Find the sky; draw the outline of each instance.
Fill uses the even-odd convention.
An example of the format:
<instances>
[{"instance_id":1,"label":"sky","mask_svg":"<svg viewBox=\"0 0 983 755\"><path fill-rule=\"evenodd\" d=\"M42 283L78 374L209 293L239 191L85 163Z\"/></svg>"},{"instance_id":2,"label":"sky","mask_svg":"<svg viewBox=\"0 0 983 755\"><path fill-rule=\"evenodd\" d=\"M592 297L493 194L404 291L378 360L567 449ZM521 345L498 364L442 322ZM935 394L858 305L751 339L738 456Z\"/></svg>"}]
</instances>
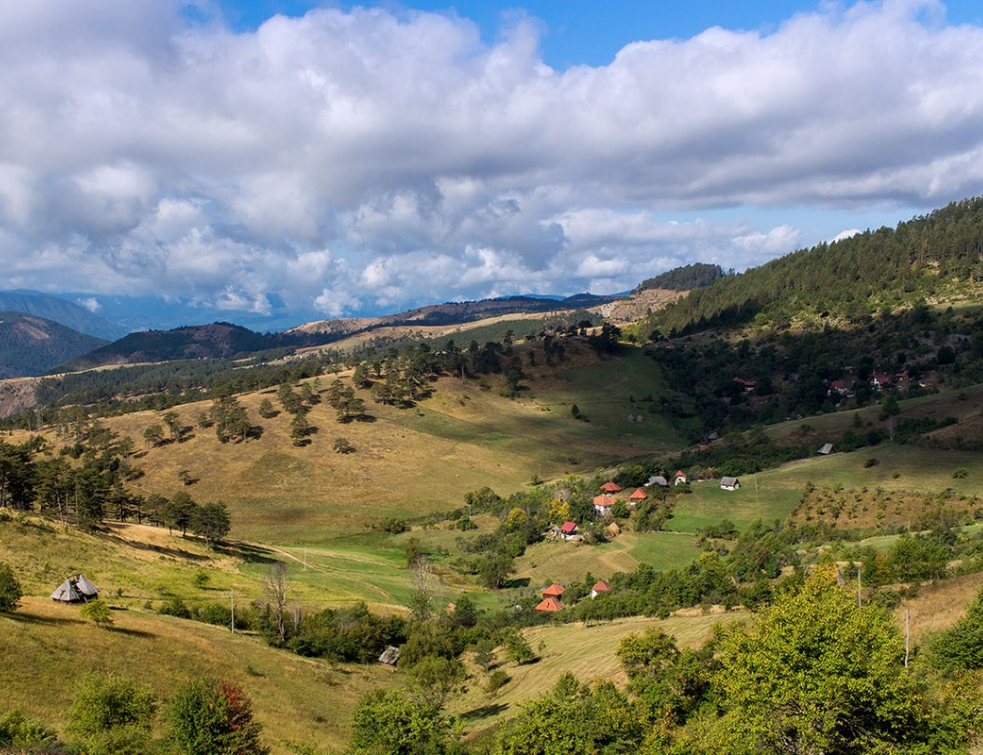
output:
<instances>
[{"instance_id":1,"label":"sky","mask_svg":"<svg viewBox=\"0 0 983 755\"><path fill-rule=\"evenodd\" d=\"M111 297L155 297L196 307L201 319L342 317L395 311L428 303L524 293L560 295L619 292L672 267L702 260L740 271L802 247L903 220L983 191L983 12L978 2L917 0L873 2L586 2L458 2L356 3L306 0L36 0L0 5L0 288L70 293L95 312Z\"/></svg>"}]
</instances>

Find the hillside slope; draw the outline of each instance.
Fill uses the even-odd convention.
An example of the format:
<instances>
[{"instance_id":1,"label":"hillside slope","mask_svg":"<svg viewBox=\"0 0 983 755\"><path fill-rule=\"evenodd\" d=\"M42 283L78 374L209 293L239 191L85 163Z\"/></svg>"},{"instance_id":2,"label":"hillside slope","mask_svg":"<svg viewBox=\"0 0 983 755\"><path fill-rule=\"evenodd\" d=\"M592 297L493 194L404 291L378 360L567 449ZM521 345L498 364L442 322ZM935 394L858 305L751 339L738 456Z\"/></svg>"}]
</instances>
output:
<instances>
[{"instance_id":1,"label":"hillside slope","mask_svg":"<svg viewBox=\"0 0 983 755\"><path fill-rule=\"evenodd\" d=\"M724 277L646 319L640 326L642 336L658 331L664 335L692 333L709 327L727 327L751 322L770 323L782 327L793 322L821 324L835 321L858 324L876 312L911 306L917 301L942 302L979 301L983 298L983 197L955 202L926 216L899 223L897 227L868 231L843 240L798 251L738 275Z\"/></svg>"},{"instance_id":2,"label":"hillside slope","mask_svg":"<svg viewBox=\"0 0 983 755\"><path fill-rule=\"evenodd\" d=\"M0 379L38 375L56 365L84 354L105 344L104 340L80 333L51 320L16 312L0 312Z\"/></svg>"},{"instance_id":3,"label":"hillside slope","mask_svg":"<svg viewBox=\"0 0 983 755\"><path fill-rule=\"evenodd\" d=\"M34 292L29 293L17 291L15 292L0 292L0 311L18 312L54 321L81 333L108 341L113 341L127 334L127 329L93 313L79 305L67 300Z\"/></svg>"}]
</instances>

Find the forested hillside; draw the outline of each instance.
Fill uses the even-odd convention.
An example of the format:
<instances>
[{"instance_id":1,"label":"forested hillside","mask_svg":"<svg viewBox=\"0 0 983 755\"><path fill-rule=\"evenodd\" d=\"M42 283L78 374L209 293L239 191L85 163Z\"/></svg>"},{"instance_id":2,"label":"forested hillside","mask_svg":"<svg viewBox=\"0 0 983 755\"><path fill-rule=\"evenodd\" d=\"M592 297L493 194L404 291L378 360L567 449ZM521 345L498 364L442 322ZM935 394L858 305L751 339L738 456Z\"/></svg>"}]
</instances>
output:
<instances>
[{"instance_id":1,"label":"forested hillside","mask_svg":"<svg viewBox=\"0 0 983 755\"><path fill-rule=\"evenodd\" d=\"M37 375L56 365L92 350L104 344L104 340L80 333L51 320L15 312L0 312L0 379Z\"/></svg>"},{"instance_id":2,"label":"forested hillside","mask_svg":"<svg viewBox=\"0 0 983 755\"><path fill-rule=\"evenodd\" d=\"M636 292L651 289L663 289L675 291L687 291L708 286L726 276L723 270L719 265L704 263L694 263L685 266L672 269L653 278L644 280L635 290Z\"/></svg>"},{"instance_id":3,"label":"forested hillside","mask_svg":"<svg viewBox=\"0 0 983 755\"><path fill-rule=\"evenodd\" d=\"M797 322L823 323L831 320L859 324L875 313L913 304L917 299L958 301L979 293L983 277L983 197L955 202L926 216L900 223L895 229L883 228L796 252L736 276L727 276L654 314L639 325L640 336L659 334L666 336L696 332L709 327L726 327L752 322L769 323L779 328Z\"/></svg>"}]
</instances>

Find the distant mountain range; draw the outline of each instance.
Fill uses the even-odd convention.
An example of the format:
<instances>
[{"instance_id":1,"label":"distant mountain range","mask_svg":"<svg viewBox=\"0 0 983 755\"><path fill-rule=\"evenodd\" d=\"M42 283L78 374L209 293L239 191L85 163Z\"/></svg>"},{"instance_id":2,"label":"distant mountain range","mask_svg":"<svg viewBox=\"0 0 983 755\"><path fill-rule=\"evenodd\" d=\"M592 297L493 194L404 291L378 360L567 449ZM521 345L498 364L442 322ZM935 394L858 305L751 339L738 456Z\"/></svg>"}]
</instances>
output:
<instances>
[{"instance_id":1,"label":"distant mountain range","mask_svg":"<svg viewBox=\"0 0 983 755\"><path fill-rule=\"evenodd\" d=\"M38 374L93 350L105 344L105 340L78 332L51 320L18 312L0 312L0 378L24 377Z\"/></svg>"},{"instance_id":2,"label":"distant mountain range","mask_svg":"<svg viewBox=\"0 0 983 755\"><path fill-rule=\"evenodd\" d=\"M0 311L28 314L58 323L81 333L111 342L127 334L128 329L106 319L71 301L37 292L19 291L0 292Z\"/></svg>"},{"instance_id":3,"label":"distant mountain range","mask_svg":"<svg viewBox=\"0 0 983 755\"><path fill-rule=\"evenodd\" d=\"M353 334L398 326L450 325L471 322L506 314L547 312L557 310L576 310L608 303L616 298L581 294L561 300L546 299L521 296L434 305L396 314L373 318L349 318L311 322L282 333L263 334L229 323L187 326L168 330L152 330L133 333L73 360L63 367L74 370L106 365L196 359L232 358L277 349L288 349L328 344Z\"/></svg>"}]
</instances>

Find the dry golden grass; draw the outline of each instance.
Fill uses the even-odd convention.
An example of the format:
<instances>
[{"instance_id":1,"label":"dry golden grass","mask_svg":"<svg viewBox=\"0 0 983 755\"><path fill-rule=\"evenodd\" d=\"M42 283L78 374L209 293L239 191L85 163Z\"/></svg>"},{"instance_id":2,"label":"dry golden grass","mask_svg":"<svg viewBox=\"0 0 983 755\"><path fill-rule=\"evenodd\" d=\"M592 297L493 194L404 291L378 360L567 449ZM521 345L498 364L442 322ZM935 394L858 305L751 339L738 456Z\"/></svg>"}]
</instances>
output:
<instances>
[{"instance_id":1,"label":"dry golden grass","mask_svg":"<svg viewBox=\"0 0 983 755\"><path fill-rule=\"evenodd\" d=\"M198 623L131 611L114 611L112 628L98 628L79 619L79 606L56 604L43 598L25 598L22 607L12 615L0 615L0 655L4 660L0 681L4 692L0 710L18 709L64 730L64 715L79 679L90 671L116 672L152 687L160 699L166 700L180 684L204 674L239 682L253 701L255 715L264 728L264 739L278 755L287 752L283 742L315 741L322 747L339 750L347 742L352 711L361 695L395 681L390 670L376 666L336 666L268 648L259 638L232 634L226 630Z\"/></svg>"},{"instance_id":2,"label":"dry golden grass","mask_svg":"<svg viewBox=\"0 0 983 755\"><path fill-rule=\"evenodd\" d=\"M133 438L139 450L132 461L146 473L132 484L139 493L169 495L185 489L199 501L223 500L231 508L234 537L283 543L323 543L331 538L363 529L385 516L411 516L462 505L464 493L487 484L503 495L517 490L536 476L546 479L587 469L621 458L667 450L677 441L674 432L655 415L646 414L646 423L628 425L629 395L659 394L660 376L655 366L638 352L622 360L601 361L584 345L571 343L562 373L533 367L527 390L515 401L498 395L502 376L486 376L477 381L444 378L438 381L435 394L416 408L401 410L374 403L368 391L361 392L375 421L338 424L333 408L323 403L312 408L309 421L318 429L307 447L294 446L290 437L290 415L282 412L269 420L258 417L258 403L265 397L276 397L271 389L238 397L253 422L263 428L260 436L240 443L219 443L213 430L195 428L197 414L208 410L210 401L174 407L188 433L184 442L149 448L142 438L147 427L162 420L159 412L140 412L101 420L115 432ZM577 401L593 418L590 424L573 420L569 406ZM337 454L331 446L342 435L357 449L353 454ZM187 488L178 477L184 469L197 481ZM319 382L324 389L334 377L324 376Z\"/></svg>"},{"instance_id":3,"label":"dry golden grass","mask_svg":"<svg viewBox=\"0 0 983 755\"><path fill-rule=\"evenodd\" d=\"M607 680L622 684L626 681L615 654L621 640L629 635L643 633L651 629L658 629L674 636L680 647L697 647L706 640L714 624L746 617L743 612L720 613L703 615L698 613L694 616L674 616L664 620L638 617L587 626L580 624L560 624L527 629L523 634L541 658L535 663L520 666L510 662L499 666L511 677L511 681L495 693L489 694L484 691L485 675L479 668L471 666L467 692L450 703L449 712L463 716L476 729L485 728L503 717L508 718L516 714L520 703L543 694L553 687L564 673L570 672L583 682Z\"/></svg>"},{"instance_id":4,"label":"dry golden grass","mask_svg":"<svg viewBox=\"0 0 983 755\"><path fill-rule=\"evenodd\" d=\"M976 597L983 585L983 573L975 573L956 577L946 580L921 586L917 596L906 600L902 606L894 613L903 629L905 608L909 611L911 637L916 643L931 633L948 628L965 615L966 606Z\"/></svg>"}]
</instances>

